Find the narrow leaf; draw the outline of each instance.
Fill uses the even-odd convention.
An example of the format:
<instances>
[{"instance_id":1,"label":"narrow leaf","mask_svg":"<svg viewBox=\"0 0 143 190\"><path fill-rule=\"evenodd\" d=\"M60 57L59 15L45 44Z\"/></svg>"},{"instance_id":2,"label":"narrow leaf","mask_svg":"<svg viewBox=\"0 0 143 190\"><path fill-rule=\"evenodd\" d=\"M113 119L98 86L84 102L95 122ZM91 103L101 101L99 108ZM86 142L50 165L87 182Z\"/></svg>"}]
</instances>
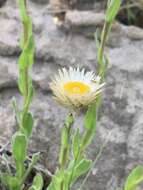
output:
<instances>
[{"instance_id":1,"label":"narrow leaf","mask_svg":"<svg viewBox=\"0 0 143 190\"><path fill-rule=\"evenodd\" d=\"M24 174L25 169L24 164L25 159L26 161L27 149L27 139L25 135L19 132L17 132L12 138L12 154L14 158L16 165L16 170L17 168L16 173L17 171L16 176L19 178L21 178Z\"/></svg>"},{"instance_id":2,"label":"narrow leaf","mask_svg":"<svg viewBox=\"0 0 143 190\"><path fill-rule=\"evenodd\" d=\"M20 14L22 21L26 21L27 17L27 15L25 5L25 1L23 0L18 0L19 7L20 13Z\"/></svg>"},{"instance_id":3,"label":"narrow leaf","mask_svg":"<svg viewBox=\"0 0 143 190\"><path fill-rule=\"evenodd\" d=\"M33 185L28 189L31 190L42 190L43 186L43 178L41 174L39 172L34 178Z\"/></svg>"},{"instance_id":4,"label":"narrow leaf","mask_svg":"<svg viewBox=\"0 0 143 190\"><path fill-rule=\"evenodd\" d=\"M18 71L20 72L19 75L18 82L18 86L21 94L24 95L25 91L25 87L24 78L24 74L23 70Z\"/></svg>"},{"instance_id":5,"label":"narrow leaf","mask_svg":"<svg viewBox=\"0 0 143 190\"><path fill-rule=\"evenodd\" d=\"M84 174L91 168L92 162L91 160L82 159L77 165L75 168L72 180L72 182L75 182L78 178Z\"/></svg>"},{"instance_id":6,"label":"narrow leaf","mask_svg":"<svg viewBox=\"0 0 143 190\"><path fill-rule=\"evenodd\" d=\"M125 185L124 190L136 190L137 186L140 185L141 182L142 184L143 180L143 166L140 165L138 166L134 169L132 171L129 175L126 181Z\"/></svg>"},{"instance_id":7,"label":"narrow leaf","mask_svg":"<svg viewBox=\"0 0 143 190\"><path fill-rule=\"evenodd\" d=\"M74 123L74 119L72 114L69 114L67 118L66 117L65 126L67 127L69 127Z\"/></svg>"},{"instance_id":8,"label":"narrow leaf","mask_svg":"<svg viewBox=\"0 0 143 190\"><path fill-rule=\"evenodd\" d=\"M38 153L33 154L31 164L34 165L36 164L39 159L40 155L39 151Z\"/></svg>"},{"instance_id":9,"label":"narrow leaf","mask_svg":"<svg viewBox=\"0 0 143 190\"><path fill-rule=\"evenodd\" d=\"M20 111L16 100L15 97L12 99L12 103L15 114L16 118L16 120L19 126L20 126L21 118L21 113L20 115L21 112Z\"/></svg>"},{"instance_id":10,"label":"narrow leaf","mask_svg":"<svg viewBox=\"0 0 143 190\"><path fill-rule=\"evenodd\" d=\"M34 124L34 122L33 117L31 113L26 113L23 118L23 127L22 125L23 129L23 130L26 136L29 137L31 135Z\"/></svg>"},{"instance_id":11,"label":"narrow leaf","mask_svg":"<svg viewBox=\"0 0 143 190\"><path fill-rule=\"evenodd\" d=\"M10 175L6 173L1 173L0 175L0 179L3 184L9 188L9 190L20 190L20 186L19 181L17 178Z\"/></svg>"},{"instance_id":12,"label":"narrow leaf","mask_svg":"<svg viewBox=\"0 0 143 190\"><path fill-rule=\"evenodd\" d=\"M27 139L25 135L18 132L12 137L12 151L14 159L18 162L24 162L26 158L27 152Z\"/></svg>"},{"instance_id":13,"label":"narrow leaf","mask_svg":"<svg viewBox=\"0 0 143 190\"><path fill-rule=\"evenodd\" d=\"M74 133L73 142L73 151L74 159L76 160L78 156L79 152L80 144L80 135L79 130L78 128L75 134Z\"/></svg>"},{"instance_id":14,"label":"narrow leaf","mask_svg":"<svg viewBox=\"0 0 143 190\"><path fill-rule=\"evenodd\" d=\"M18 62L20 71L21 70L23 70L28 67L28 58L27 53L24 49L20 56Z\"/></svg>"},{"instance_id":15,"label":"narrow leaf","mask_svg":"<svg viewBox=\"0 0 143 190\"><path fill-rule=\"evenodd\" d=\"M112 0L107 4L109 4L108 7L106 14L105 20L110 23L112 23L114 20L120 8L121 2L121 0Z\"/></svg>"},{"instance_id":16,"label":"narrow leaf","mask_svg":"<svg viewBox=\"0 0 143 190\"><path fill-rule=\"evenodd\" d=\"M97 105L93 104L89 106L85 117L84 123L85 129L90 130L95 130L96 126L96 106Z\"/></svg>"},{"instance_id":17,"label":"narrow leaf","mask_svg":"<svg viewBox=\"0 0 143 190\"><path fill-rule=\"evenodd\" d=\"M64 172L63 170L58 170L55 175L54 175L50 184L47 188L46 190L60 190L61 188L61 184L64 179L65 181L65 177ZM64 190L64 187L63 188Z\"/></svg>"},{"instance_id":18,"label":"narrow leaf","mask_svg":"<svg viewBox=\"0 0 143 190\"><path fill-rule=\"evenodd\" d=\"M61 142L61 147L59 161L61 165L64 163L67 158L68 152L68 128L66 126L62 129ZM63 159L64 157L64 161Z\"/></svg>"},{"instance_id":19,"label":"narrow leaf","mask_svg":"<svg viewBox=\"0 0 143 190\"><path fill-rule=\"evenodd\" d=\"M84 135L82 139L82 141L81 145L82 149L86 148L91 142L91 141L95 134L96 128L97 113L96 113L97 111L96 104L91 105L89 106L85 117L84 124L85 130L86 128Z\"/></svg>"}]
</instances>

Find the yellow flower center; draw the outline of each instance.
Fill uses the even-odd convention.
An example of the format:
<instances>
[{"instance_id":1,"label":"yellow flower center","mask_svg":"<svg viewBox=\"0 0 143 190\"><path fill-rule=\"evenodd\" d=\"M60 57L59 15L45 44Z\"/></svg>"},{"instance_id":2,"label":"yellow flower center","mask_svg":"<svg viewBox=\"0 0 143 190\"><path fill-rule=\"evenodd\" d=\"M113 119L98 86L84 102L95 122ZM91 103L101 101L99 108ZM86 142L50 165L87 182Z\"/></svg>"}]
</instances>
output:
<instances>
[{"instance_id":1,"label":"yellow flower center","mask_svg":"<svg viewBox=\"0 0 143 190\"><path fill-rule=\"evenodd\" d=\"M68 94L73 95L74 94L83 95L89 92L90 91L90 87L87 85L81 82L75 82L77 81L73 82L68 82L64 84L64 89Z\"/></svg>"}]
</instances>

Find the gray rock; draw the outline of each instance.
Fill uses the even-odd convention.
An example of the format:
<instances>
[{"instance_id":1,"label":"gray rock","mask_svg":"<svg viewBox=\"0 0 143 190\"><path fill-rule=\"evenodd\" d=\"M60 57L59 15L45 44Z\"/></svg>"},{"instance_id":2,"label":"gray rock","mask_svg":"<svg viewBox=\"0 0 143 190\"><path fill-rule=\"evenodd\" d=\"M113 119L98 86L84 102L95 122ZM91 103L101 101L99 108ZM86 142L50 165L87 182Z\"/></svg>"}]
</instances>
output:
<instances>
[{"instance_id":1,"label":"gray rock","mask_svg":"<svg viewBox=\"0 0 143 190\"><path fill-rule=\"evenodd\" d=\"M0 0L0 7L2 7L6 2L6 0Z\"/></svg>"},{"instance_id":2,"label":"gray rock","mask_svg":"<svg viewBox=\"0 0 143 190\"><path fill-rule=\"evenodd\" d=\"M142 84L143 76L143 65L142 67L143 58L142 53L143 49L142 40L130 39L117 32L113 34L114 39L119 38L118 42L111 39L109 46L106 49L110 59L110 62L107 75L107 81L103 97L103 104L99 114L99 119L96 136L88 150L88 155L91 159L95 160L101 145L107 141L106 146L100 158L96 164L84 188L90 190L112 190L118 186L122 187L125 179L130 170L137 164L143 162L143 149L142 151L143 140L142 136L143 132L143 121L142 117L143 109L143 88ZM60 141L60 134L64 119L67 114L67 110L61 107L52 99L49 87L49 82L58 69L62 67L75 66L84 67L88 70L93 69L95 72L97 67L96 54L96 49L94 40L88 38L82 33L73 33L67 29L59 29L54 25L52 17L48 12L48 4L45 5L33 3L29 1L29 11L33 19L36 44L36 48L35 63L32 75L35 88L35 94L31 109L36 119L35 126L30 142L29 152L42 151L42 164L52 171L56 170L58 157ZM21 105L22 100L19 94L17 86L18 71L17 62L20 51L18 44L20 33L22 29L19 19L17 6L8 1L5 7L2 8L2 12L0 16L0 21L2 28L0 31L1 38L0 39L0 144L5 144L15 130L15 120L11 105L11 100L14 95L18 101L19 105ZM82 120L83 116L79 116L77 126L82 126ZM83 178L75 185L78 187Z\"/></svg>"},{"instance_id":3,"label":"gray rock","mask_svg":"<svg viewBox=\"0 0 143 190\"><path fill-rule=\"evenodd\" d=\"M32 2L40 4L48 4L49 2L49 0L31 0Z\"/></svg>"}]
</instances>

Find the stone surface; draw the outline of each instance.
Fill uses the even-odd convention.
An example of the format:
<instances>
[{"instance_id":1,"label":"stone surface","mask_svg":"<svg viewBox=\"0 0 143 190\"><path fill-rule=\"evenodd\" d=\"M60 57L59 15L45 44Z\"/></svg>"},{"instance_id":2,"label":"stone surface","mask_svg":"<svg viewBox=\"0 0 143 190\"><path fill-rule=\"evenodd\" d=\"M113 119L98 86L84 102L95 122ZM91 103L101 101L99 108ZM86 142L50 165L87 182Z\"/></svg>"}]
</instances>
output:
<instances>
[{"instance_id":1,"label":"stone surface","mask_svg":"<svg viewBox=\"0 0 143 190\"><path fill-rule=\"evenodd\" d=\"M6 0L0 0L0 7L4 6L4 5L6 2Z\"/></svg>"},{"instance_id":2,"label":"stone surface","mask_svg":"<svg viewBox=\"0 0 143 190\"><path fill-rule=\"evenodd\" d=\"M142 83L143 79L143 68L142 64L143 60L143 41L127 37L117 31L110 36L109 45L106 49L109 55L110 61L107 77L107 82L103 98L103 104L99 115L99 119L96 137L89 149L88 156L94 160L102 144L108 141L99 161L97 163L84 188L90 190L111 190L121 186L130 170L137 164L143 162L143 151L142 147L143 143L143 87ZM35 126L31 140L29 152L42 151L42 161L43 165L52 171L56 170L60 140L60 133L67 111L55 103L51 96L51 92L48 84L53 74L57 72L58 68L72 66L84 67L88 70L96 70L97 66L96 57L96 49L94 40L87 38L83 33L73 33L67 29L60 29L55 26L52 18L48 11L50 6L47 4L34 3L29 0L29 11L33 19L36 42L36 48L35 63L32 75L36 92L31 109L36 119ZM0 21L1 27L0 36L0 145L5 144L11 136L15 129L15 125L14 114L12 110L11 100L15 95L20 105L21 99L18 92L17 83L18 74L17 65L18 56L20 52L19 46L18 46L21 27L19 20L18 12L16 4L14 4L15 0L8 0L4 7L1 8ZM79 116L77 124L82 126L82 116ZM75 186L79 188L79 181Z\"/></svg>"},{"instance_id":3,"label":"stone surface","mask_svg":"<svg viewBox=\"0 0 143 190\"><path fill-rule=\"evenodd\" d=\"M40 4L45 4L49 3L49 0L31 0L32 2Z\"/></svg>"}]
</instances>

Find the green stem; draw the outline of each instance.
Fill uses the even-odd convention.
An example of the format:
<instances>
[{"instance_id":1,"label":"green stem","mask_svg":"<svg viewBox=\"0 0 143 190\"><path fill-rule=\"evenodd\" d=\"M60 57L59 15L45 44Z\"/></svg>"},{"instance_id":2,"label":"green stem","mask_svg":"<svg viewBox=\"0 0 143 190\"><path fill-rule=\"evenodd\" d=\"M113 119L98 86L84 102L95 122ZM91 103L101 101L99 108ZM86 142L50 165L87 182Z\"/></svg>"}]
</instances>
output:
<instances>
[{"instance_id":1,"label":"green stem","mask_svg":"<svg viewBox=\"0 0 143 190\"><path fill-rule=\"evenodd\" d=\"M25 106L27 102L28 92L28 76L29 78L28 73L28 68L26 67L24 71L25 84L25 88L24 101L24 106Z\"/></svg>"},{"instance_id":2,"label":"green stem","mask_svg":"<svg viewBox=\"0 0 143 190\"><path fill-rule=\"evenodd\" d=\"M28 176L33 168L33 166L37 163L33 161L32 163L31 161L31 163L24 175L21 181L20 185L22 186L26 180ZM37 161L38 161L38 160L37 159Z\"/></svg>"},{"instance_id":3,"label":"green stem","mask_svg":"<svg viewBox=\"0 0 143 190\"><path fill-rule=\"evenodd\" d=\"M27 7L27 2L28 1L24 0L25 7Z\"/></svg>"},{"instance_id":4,"label":"green stem","mask_svg":"<svg viewBox=\"0 0 143 190\"><path fill-rule=\"evenodd\" d=\"M68 160L69 144L70 138L71 126L68 127L68 128L65 126L63 126L67 128L68 134L68 140L67 144L63 150L61 161L60 165L60 169L64 169Z\"/></svg>"},{"instance_id":5,"label":"green stem","mask_svg":"<svg viewBox=\"0 0 143 190\"><path fill-rule=\"evenodd\" d=\"M76 159L75 158L74 163L71 174L68 184L68 190L69 190L72 182L74 172L77 162L79 158L79 157L82 153L81 147L80 146Z\"/></svg>"},{"instance_id":6,"label":"green stem","mask_svg":"<svg viewBox=\"0 0 143 190\"><path fill-rule=\"evenodd\" d=\"M74 120L73 117L74 116L70 113L67 118L66 122L65 122L63 130L64 134L64 136L62 133L62 141L61 150L60 165L59 169L62 171L64 171L67 163L69 159L69 154L70 144L71 128L73 124ZM64 186L64 180L63 180L60 185L60 190L63 190Z\"/></svg>"},{"instance_id":7,"label":"green stem","mask_svg":"<svg viewBox=\"0 0 143 190\"><path fill-rule=\"evenodd\" d=\"M74 115L70 113L68 116L66 121L64 125L63 131L66 131L63 133L66 133L65 136L62 137L62 142L63 140L61 147L61 152L60 165L60 169L64 169L66 165L69 158L68 151L69 153L70 143L71 128L72 126L74 121L73 116Z\"/></svg>"},{"instance_id":8,"label":"green stem","mask_svg":"<svg viewBox=\"0 0 143 190\"><path fill-rule=\"evenodd\" d=\"M102 78L103 79L105 74L104 69L105 65L104 60L104 50L105 46L109 31L110 31L111 25L110 23L106 22L104 23L106 24L104 24L101 36L101 41L100 46L98 50L98 58L99 70L99 74Z\"/></svg>"},{"instance_id":9,"label":"green stem","mask_svg":"<svg viewBox=\"0 0 143 190\"><path fill-rule=\"evenodd\" d=\"M25 89L24 93L23 97L24 95L23 106L23 113L22 120L22 124L23 126L23 121L25 117L25 116L28 112L29 108L29 104L27 104L29 92L29 71L28 62L26 67L25 67L23 72L24 76L24 82L25 88L23 89ZM23 29L24 35L23 33L24 37L24 47L26 46L28 39L28 31L29 33L26 21L24 19L23 24ZM28 16L27 9L27 0L24 0L25 10L25 11Z\"/></svg>"},{"instance_id":10,"label":"green stem","mask_svg":"<svg viewBox=\"0 0 143 190\"><path fill-rule=\"evenodd\" d=\"M28 83L28 77L29 79L28 71L28 67L26 67L24 71L25 86L24 102L24 107L26 105L28 94L28 88L29 90ZM27 43L28 37L28 32L27 27L25 22L23 22L23 26L24 36L24 47ZM24 0L25 8L26 13L27 11L27 2L28 1Z\"/></svg>"},{"instance_id":11,"label":"green stem","mask_svg":"<svg viewBox=\"0 0 143 190\"><path fill-rule=\"evenodd\" d=\"M61 172L63 170L64 171L66 164L68 160L68 155L69 147L67 144L67 148L66 146L64 150L63 149L63 153L62 156L63 154L61 161L60 168ZM60 186L60 190L63 190L64 184L64 180L62 180ZM69 136L70 138L70 135ZM68 139L69 139L69 138L68 137Z\"/></svg>"}]
</instances>

